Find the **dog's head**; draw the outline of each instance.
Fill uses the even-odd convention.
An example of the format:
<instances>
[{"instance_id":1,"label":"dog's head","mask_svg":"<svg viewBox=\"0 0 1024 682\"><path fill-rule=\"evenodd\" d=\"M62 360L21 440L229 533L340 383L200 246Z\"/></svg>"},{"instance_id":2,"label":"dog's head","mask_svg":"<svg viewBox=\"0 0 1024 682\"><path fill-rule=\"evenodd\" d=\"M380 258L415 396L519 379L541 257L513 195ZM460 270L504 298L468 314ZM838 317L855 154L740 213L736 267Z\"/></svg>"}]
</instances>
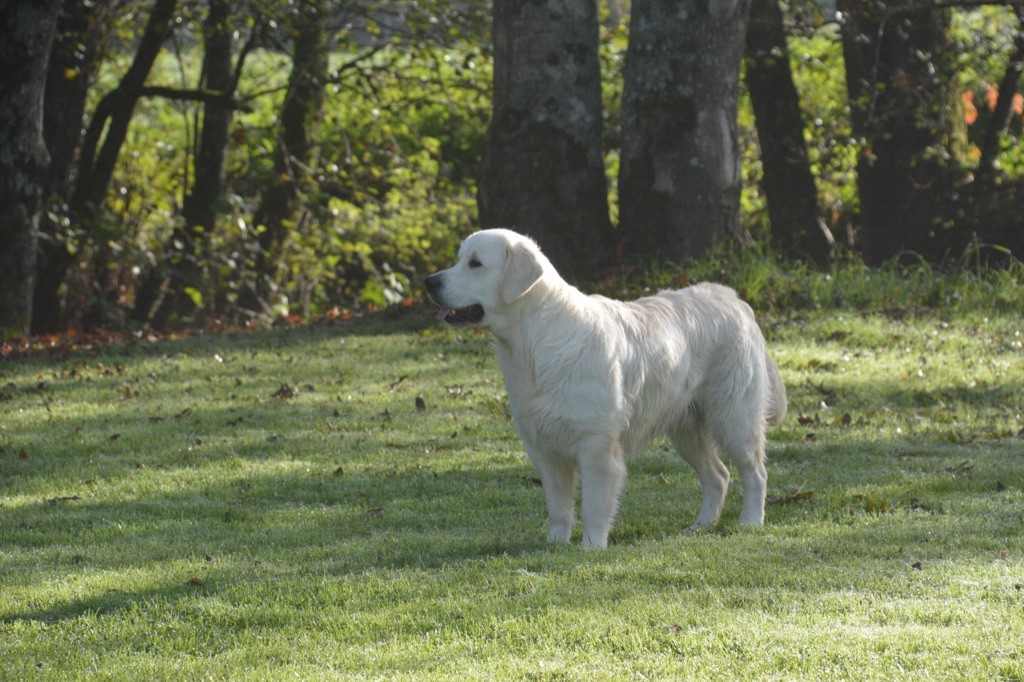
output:
<instances>
[{"instance_id":1,"label":"dog's head","mask_svg":"<svg viewBox=\"0 0 1024 682\"><path fill-rule=\"evenodd\" d=\"M506 229L488 229L471 234L463 243L459 251L458 262L452 267L427 277L425 283L429 297L440 307L437 317L451 324L488 326L494 318L499 317L529 291L544 274L546 260L535 243L527 237Z\"/></svg>"}]
</instances>

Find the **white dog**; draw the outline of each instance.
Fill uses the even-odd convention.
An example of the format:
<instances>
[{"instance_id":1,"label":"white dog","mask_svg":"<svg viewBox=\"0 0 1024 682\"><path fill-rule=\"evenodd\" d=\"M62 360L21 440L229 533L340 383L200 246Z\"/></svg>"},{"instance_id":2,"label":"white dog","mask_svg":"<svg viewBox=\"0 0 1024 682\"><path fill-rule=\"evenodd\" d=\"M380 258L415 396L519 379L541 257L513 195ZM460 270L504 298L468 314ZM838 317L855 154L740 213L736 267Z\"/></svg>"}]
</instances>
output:
<instances>
[{"instance_id":1,"label":"white dog","mask_svg":"<svg viewBox=\"0 0 1024 682\"><path fill-rule=\"evenodd\" d=\"M726 286L702 284L625 303L584 294L564 281L532 240L509 230L495 229L474 233L461 245L457 265L426 278L427 293L441 307L437 317L450 323L489 327L493 334L515 425L542 483L549 511L549 542L569 543L573 525L577 476L582 478L583 546L605 548L626 476L626 462L657 436L666 433L681 456L697 471L704 500L693 528L707 528L719 520L730 476L718 453L723 453L738 468L744 493L740 524L762 524L766 491L765 427L782 422L787 408L785 390L750 307Z\"/></svg>"}]
</instances>

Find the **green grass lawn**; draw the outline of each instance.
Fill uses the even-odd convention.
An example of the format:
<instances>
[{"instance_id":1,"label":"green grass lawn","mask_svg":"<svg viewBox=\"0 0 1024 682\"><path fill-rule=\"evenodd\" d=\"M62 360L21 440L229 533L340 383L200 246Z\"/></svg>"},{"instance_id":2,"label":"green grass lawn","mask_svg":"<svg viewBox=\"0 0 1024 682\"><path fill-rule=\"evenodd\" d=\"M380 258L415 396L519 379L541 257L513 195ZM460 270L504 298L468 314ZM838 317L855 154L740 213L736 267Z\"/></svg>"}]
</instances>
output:
<instances>
[{"instance_id":1,"label":"green grass lawn","mask_svg":"<svg viewBox=\"0 0 1024 682\"><path fill-rule=\"evenodd\" d=\"M328 326L132 343L0 361L0 679L306 679L337 678L636 679L1023 679L1024 671L1024 323L1018 313L929 311L921 316L832 310L761 318L789 391L790 416L769 434L769 505L763 529L738 527L739 490L734 487L717 530L684 535L699 509L699 489L693 473L659 441L634 463L608 551L564 547L546 546L544 497L513 429L487 333L444 328L424 311Z\"/></svg>"}]
</instances>

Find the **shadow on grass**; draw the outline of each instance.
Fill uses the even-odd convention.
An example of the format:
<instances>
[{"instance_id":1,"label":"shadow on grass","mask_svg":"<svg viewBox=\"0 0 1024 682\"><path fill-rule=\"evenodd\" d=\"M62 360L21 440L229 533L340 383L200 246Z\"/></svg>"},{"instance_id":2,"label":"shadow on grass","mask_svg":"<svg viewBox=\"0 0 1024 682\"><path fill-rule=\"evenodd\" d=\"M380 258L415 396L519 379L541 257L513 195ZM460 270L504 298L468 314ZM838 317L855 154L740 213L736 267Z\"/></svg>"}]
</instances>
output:
<instances>
[{"instance_id":1,"label":"shadow on grass","mask_svg":"<svg viewBox=\"0 0 1024 682\"><path fill-rule=\"evenodd\" d=\"M1 511L7 557L3 564L12 586L139 569L150 573L155 586L114 588L82 598L8 613L2 621L58 621L127 610L136 605L232 590L249 581L280 581L312 576L360 576L380 571L426 571L502 558L542 564L577 550L548 547L543 541L545 511L542 494L525 460L521 465L469 466L444 469L396 467L359 471L222 471L211 481L185 466L166 470L167 477L192 476L178 491L141 494L130 500L53 499ZM620 550L576 557L612 569L630 546L672 545L685 550L678 563L680 585L692 581L751 584L800 587L806 579L787 570L772 576L774 555L804 556L811 563L860 562L869 570L891 571L893 561L958 554L979 557L1016 538L1023 512L1024 465L1019 458L1006 462L1001 452L975 452L969 469L955 464L963 454L953 449L931 454L924 470L919 457L890 458L855 486L808 470L799 475L816 495L805 502L769 507L766 530L736 532L740 490L732 489L720 529L709 534L682 536L700 501L694 476L676 457L656 454L634 465L612 541ZM735 551L729 576L703 576L700 556ZM784 464L815 459L816 447L787 446L780 458ZM983 499L984 514L961 509L968 499ZM900 452L901 442L872 444L876 452ZM268 455L256 447L247 455L261 462ZM863 455L851 455L850 466L865 462ZM821 589L844 588L825 579ZM753 542L757 552L739 551Z\"/></svg>"}]
</instances>

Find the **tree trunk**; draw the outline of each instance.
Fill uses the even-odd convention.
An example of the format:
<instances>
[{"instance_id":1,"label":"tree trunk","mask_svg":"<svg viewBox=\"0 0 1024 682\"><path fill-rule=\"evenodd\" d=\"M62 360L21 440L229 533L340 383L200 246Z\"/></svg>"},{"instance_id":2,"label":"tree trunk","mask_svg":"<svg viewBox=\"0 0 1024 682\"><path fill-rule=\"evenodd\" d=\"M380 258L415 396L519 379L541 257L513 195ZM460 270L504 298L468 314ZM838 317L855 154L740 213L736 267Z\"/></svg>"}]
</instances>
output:
<instances>
[{"instance_id":1,"label":"tree trunk","mask_svg":"<svg viewBox=\"0 0 1024 682\"><path fill-rule=\"evenodd\" d=\"M234 89L232 61L233 31L230 23L232 4L229 0L209 0L209 11L203 28L204 44L203 79L200 89L223 94L223 99L206 101L203 108L203 122L195 164L195 179L189 194L184 201L183 215L187 224L192 228L193 242L197 234L213 232L218 204L223 195L225 179L225 166L233 108L231 102Z\"/></svg>"},{"instance_id":2,"label":"tree trunk","mask_svg":"<svg viewBox=\"0 0 1024 682\"><path fill-rule=\"evenodd\" d=\"M754 113L763 171L762 187L767 204L773 244L784 254L801 256L822 265L827 264L833 255L834 239L818 215L817 192L809 161L799 97L793 80L782 13L777 0L752 0L746 40L745 79Z\"/></svg>"},{"instance_id":3,"label":"tree trunk","mask_svg":"<svg viewBox=\"0 0 1024 682\"><path fill-rule=\"evenodd\" d=\"M266 311L265 295L276 278L276 271L290 230L299 224L300 198L313 188L319 150L319 126L322 118L328 69L329 47L324 0L299 0L288 25L293 47L292 67L280 117L280 126L274 162L275 174L274 182L264 194L254 218L255 224L264 228L259 237L260 250L255 265L256 273L262 280L255 293L259 301L247 300L242 304L252 306L256 303Z\"/></svg>"},{"instance_id":4,"label":"tree trunk","mask_svg":"<svg viewBox=\"0 0 1024 682\"><path fill-rule=\"evenodd\" d=\"M601 146L602 114L597 8L595 0L497 0L494 5L493 24L494 58L494 111L485 146L478 195L480 221L484 227L505 226L535 237L557 268L570 276L593 274L615 252L615 234L608 215L607 184Z\"/></svg>"},{"instance_id":5,"label":"tree trunk","mask_svg":"<svg viewBox=\"0 0 1024 682\"><path fill-rule=\"evenodd\" d=\"M745 242L747 238L739 223L740 163L736 127L736 114L740 69L749 0L637 0L632 7L622 100L622 155L619 176L620 231L627 253L635 257L672 261L702 254L728 235Z\"/></svg>"},{"instance_id":6,"label":"tree trunk","mask_svg":"<svg viewBox=\"0 0 1024 682\"><path fill-rule=\"evenodd\" d=\"M182 212L184 224L175 228L167 249L166 268L160 267L140 286L138 314L154 326L164 327L173 319L183 319L193 316L201 306L207 305L212 293L204 275L208 256L206 245L215 228L219 204L224 194L226 161L233 110L232 102L235 86L232 62L233 30L231 23L232 3L227 0L209 0L209 10L203 26L204 52L200 91L221 96L204 100L202 124L195 159L193 184L183 203Z\"/></svg>"},{"instance_id":7,"label":"tree trunk","mask_svg":"<svg viewBox=\"0 0 1024 682\"><path fill-rule=\"evenodd\" d=\"M146 80L158 55L172 30L177 0L155 0L131 63L116 88L103 96L97 104L83 138L69 212L72 229L77 229L86 241L90 235L102 234L100 218L121 149L125 141L137 102L144 94ZM93 289L75 309L72 322L86 328L108 324L111 307L107 300L107 281L110 257L107 236L92 240L93 249L83 278Z\"/></svg>"},{"instance_id":8,"label":"tree trunk","mask_svg":"<svg viewBox=\"0 0 1024 682\"><path fill-rule=\"evenodd\" d=\"M34 334L54 332L62 327L61 304L59 290L74 259L68 243L67 214L72 185L72 171L77 161L82 138L86 102L97 64L97 53L107 25L107 12L113 0L64 0L49 60L44 104L43 135L50 157L48 176L48 192L52 218L43 217L41 221L32 320Z\"/></svg>"},{"instance_id":9,"label":"tree trunk","mask_svg":"<svg viewBox=\"0 0 1024 682\"><path fill-rule=\"evenodd\" d=\"M132 63L117 87L102 98L97 105L83 140L75 189L71 204L72 214L79 219L93 219L104 200L138 99L142 96L145 82L160 51L172 28L172 20L178 0L156 0L139 43Z\"/></svg>"},{"instance_id":10,"label":"tree trunk","mask_svg":"<svg viewBox=\"0 0 1024 682\"><path fill-rule=\"evenodd\" d=\"M863 140L857 164L858 190L860 202L860 244L865 260L874 265L908 250L928 258L942 257L951 247L967 242L967 236L953 232L944 220L953 214L951 208L957 184L962 180L950 158L959 154L966 141L958 94L955 89L956 53L949 40L949 10L922 6L914 0L840 0L839 7L845 19L841 30L852 125L855 136Z\"/></svg>"},{"instance_id":11,"label":"tree trunk","mask_svg":"<svg viewBox=\"0 0 1024 682\"><path fill-rule=\"evenodd\" d=\"M47 63L60 6L59 0L21 0L4 4L0 10L0 73L4 81L0 84L0 340L19 338L30 334L36 255L36 239L42 195L46 184L45 175L49 159L43 139L43 100L45 91Z\"/></svg>"}]
</instances>

